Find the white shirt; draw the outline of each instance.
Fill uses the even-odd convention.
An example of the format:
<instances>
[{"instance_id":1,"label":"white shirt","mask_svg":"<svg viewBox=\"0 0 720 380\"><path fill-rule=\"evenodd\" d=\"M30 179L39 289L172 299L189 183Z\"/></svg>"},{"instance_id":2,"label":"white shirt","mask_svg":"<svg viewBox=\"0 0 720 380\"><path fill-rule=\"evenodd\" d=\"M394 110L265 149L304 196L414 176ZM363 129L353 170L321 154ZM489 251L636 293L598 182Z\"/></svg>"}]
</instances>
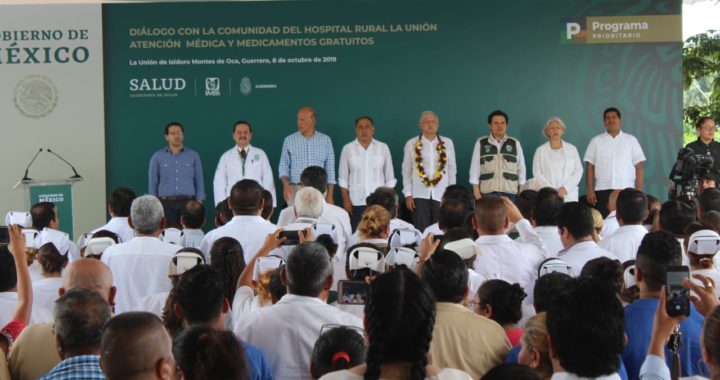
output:
<instances>
[{"instance_id":1,"label":"white shirt","mask_svg":"<svg viewBox=\"0 0 720 380\"><path fill-rule=\"evenodd\" d=\"M539 248L540 239L534 231L527 220L523 219L516 224L518 231L521 235L527 234L526 241L532 241L532 244L516 242L506 235L491 235L481 236L475 241L481 252L477 257L474 263L474 268L477 273L488 279L502 279L512 284L519 283L528 293L537 277L537 273L540 263L549 256Z\"/></svg>"},{"instance_id":2,"label":"white shirt","mask_svg":"<svg viewBox=\"0 0 720 380\"><path fill-rule=\"evenodd\" d=\"M553 257L557 256L558 252L564 248L561 241L557 226L539 226L534 228L535 233L539 236L542 243L542 248L548 255ZM533 244L531 241L526 241L524 236L517 237L516 242Z\"/></svg>"},{"instance_id":3,"label":"white shirt","mask_svg":"<svg viewBox=\"0 0 720 380\"><path fill-rule=\"evenodd\" d=\"M600 237L606 237L611 235L619 228L619 224L616 217L616 211L613 209L603 221L603 226L600 233Z\"/></svg>"},{"instance_id":4,"label":"white shirt","mask_svg":"<svg viewBox=\"0 0 720 380\"><path fill-rule=\"evenodd\" d=\"M317 219L321 223L326 223L335 225L338 229L338 253L342 253L346 248L352 232L349 215L343 208L330 203L324 202L323 209L321 216ZM287 207L281 211L278 220L278 227L284 227L293 222L296 218L295 212L293 207Z\"/></svg>"},{"instance_id":5,"label":"white shirt","mask_svg":"<svg viewBox=\"0 0 720 380\"><path fill-rule=\"evenodd\" d=\"M635 137L629 134L621 132L614 138L606 132L594 137L590 142L584 157L584 161L594 165L594 190L621 189L635 186L636 173L635 168L637 164L646 160L645 156L640 145Z\"/></svg>"},{"instance_id":6,"label":"white shirt","mask_svg":"<svg viewBox=\"0 0 720 380\"><path fill-rule=\"evenodd\" d=\"M162 292L169 292L172 286L167 274L169 263L173 255L183 247L164 242L155 237L143 236L137 236L130 241L108 247L104 252L101 259L111 270L114 284L117 289L116 302L116 314L131 310L140 298Z\"/></svg>"},{"instance_id":7,"label":"white shirt","mask_svg":"<svg viewBox=\"0 0 720 380\"><path fill-rule=\"evenodd\" d=\"M551 380L621 380L621 377L616 373L609 375L590 378L586 377L581 377L575 374L567 372L557 372L552 375Z\"/></svg>"},{"instance_id":8,"label":"white shirt","mask_svg":"<svg viewBox=\"0 0 720 380\"><path fill-rule=\"evenodd\" d=\"M354 206L364 206L366 197L378 188L383 186L393 188L396 184L390 150L386 144L373 139L367 148L363 148L357 139L343 146L340 158L338 176L338 183L340 187L348 189L351 202Z\"/></svg>"},{"instance_id":9,"label":"white shirt","mask_svg":"<svg viewBox=\"0 0 720 380\"><path fill-rule=\"evenodd\" d=\"M549 142L547 142L536 149L533 159L533 177L544 180L554 188L564 187L567 191L564 201L566 202L578 200L578 185L582 177L583 171L582 165L577 148L573 145L562 140L562 146L556 150L551 148Z\"/></svg>"},{"instance_id":10,"label":"white shirt","mask_svg":"<svg viewBox=\"0 0 720 380\"><path fill-rule=\"evenodd\" d=\"M425 229L422 233L422 238L425 238L430 232L434 235L442 235L445 233L439 227L439 222L438 224L437 222L425 228Z\"/></svg>"},{"instance_id":11,"label":"white shirt","mask_svg":"<svg viewBox=\"0 0 720 380\"><path fill-rule=\"evenodd\" d=\"M582 269L588 261L601 257L606 257L617 261L617 257L611 252L599 247L593 240L578 242L567 248L559 252L558 257L573 268L574 276L579 277Z\"/></svg>"},{"instance_id":12,"label":"white shirt","mask_svg":"<svg viewBox=\"0 0 720 380\"><path fill-rule=\"evenodd\" d=\"M244 341L257 347L263 352L272 370L274 377L278 379L310 379L309 364L311 355L314 345L320 334L321 327L326 324L334 324L354 326L362 329L362 320L348 313L341 311L326 303L318 298L286 294L279 302L274 305L257 309L247 315L238 324L234 333Z\"/></svg>"},{"instance_id":13,"label":"white shirt","mask_svg":"<svg viewBox=\"0 0 720 380\"><path fill-rule=\"evenodd\" d=\"M390 230L390 235L396 230L400 229L403 230L412 230L417 231L413 225L401 219L397 218L391 219L389 224ZM347 246L350 247L358 243L359 241L359 232L356 230L352 235L349 241Z\"/></svg>"},{"instance_id":14,"label":"white shirt","mask_svg":"<svg viewBox=\"0 0 720 380\"><path fill-rule=\"evenodd\" d=\"M469 182L473 185L479 185L479 181L481 173L480 156L480 139L477 139L473 151L469 174ZM516 145L517 153L518 185L523 185L526 181L526 169L524 155L520 142L516 139L517 143ZM500 151L508 136L504 136L502 140L497 141L492 135L488 136L488 141L492 144L497 147L498 151Z\"/></svg>"},{"instance_id":15,"label":"white shirt","mask_svg":"<svg viewBox=\"0 0 720 380\"><path fill-rule=\"evenodd\" d=\"M215 241L222 237L231 237L237 240L242 246L244 258L246 263L250 261L264 243L266 236L274 232L278 227L259 216L241 215L233 217L228 223L207 233L199 248L205 256L207 263L210 263L210 251Z\"/></svg>"},{"instance_id":16,"label":"white shirt","mask_svg":"<svg viewBox=\"0 0 720 380\"><path fill-rule=\"evenodd\" d=\"M415 166L415 147L419 137L414 137L408 140L404 147L404 156L402 165L403 187L402 193L407 197L412 196L416 198L440 200L447 186L455 184L457 167L456 166L454 145L451 139L438 135L432 142L423 136L421 137L422 145L422 164L425 170L425 174L429 181L435 178L435 172L439 164L439 156L437 152L438 138L442 139L445 145L447 161L443 175L437 186L427 188L418 175L418 170Z\"/></svg>"},{"instance_id":17,"label":"white shirt","mask_svg":"<svg viewBox=\"0 0 720 380\"><path fill-rule=\"evenodd\" d=\"M348 304L341 304L336 302L331 305L342 311L346 312L355 316L360 319L364 318L364 305Z\"/></svg>"},{"instance_id":18,"label":"white shirt","mask_svg":"<svg viewBox=\"0 0 720 380\"><path fill-rule=\"evenodd\" d=\"M156 315L157 317L162 318L162 312L164 307L166 303L169 292L162 292L147 296L142 297L138 300L133 309L135 311L143 311L151 313Z\"/></svg>"},{"instance_id":19,"label":"white shirt","mask_svg":"<svg viewBox=\"0 0 720 380\"><path fill-rule=\"evenodd\" d=\"M98 231L102 230L106 230L114 233L118 235L119 243L129 242L134 236L134 231L130 226L128 222L128 217L112 217L108 222L108 223L90 232L93 234Z\"/></svg>"},{"instance_id":20,"label":"white shirt","mask_svg":"<svg viewBox=\"0 0 720 380\"><path fill-rule=\"evenodd\" d=\"M473 299L479 288L487 279L483 276L478 274L474 269L468 267L468 277L469 299Z\"/></svg>"},{"instance_id":21,"label":"white shirt","mask_svg":"<svg viewBox=\"0 0 720 380\"><path fill-rule=\"evenodd\" d=\"M619 227L614 233L609 236L604 237L599 243L600 247L611 252L623 263L629 260L635 260L637 255L638 248L643 238L648 233L644 226L640 225L625 225Z\"/></svg>"},{"instance_id":22,"label":"white shirt","mask_svg":"<svg viewBox=\"0 0 720 380\"><path fill-rule=\"evenodd\" d=\"M181 230L183 231L184 241L183 246L189 248L199 248L200 245L205 235L202 229L186 229Z\"/></svg>"},{"instance_id":23,"label":"white shirt","mask_svg":"<svg viewBox=\"0 0 720 380\"><path fill-rule=\"evenodd\" d=\"M42 275L42 271L41 264L37 261L37 257L33 262L28 268L31 280L33 283L39 280L46 278Z\"/></svg>"},{"instance_id":24,"label":"white shirt","mask_svg":"<svg viewBox=\"0 0 720 380\"><path fill-rule=\"evenodd\" d=\"M244 165L240 155L240 147L236 145L224 153L220 158L215 174L213 182L214 192L214 204L224 200L230 195L230 191L237 182L244 179L252 179L259 183L264 189L269 191L273 196L273 206L276 206L276 194L271 166L266 154L262 149L249 145L245 149L247 154Z\"/></svg>"},{"instance_id":25,"label":"white shirt","mask_svg":"<svg viewBox=\"0 0 720 380\"><path fill-rule=\"evenodd\" d=\"M240 286L236 291L232 303L230 315L233 322L232 330L235 331L243 318L251 312L262 307L259 301L259 297L254 293L253 289L247 286Z\"/></svg>"},{"instance_id":26,"label":"white shirt","mask_svg":"<svg viewBox=\"0 0 720 380\"><path fill-rule=\"evenodd\" d=\"M472 378L469 374L458 369L448 368L442 368L437 375L425 377L425 380L471 380ZM341 370L328 373L321 377L320 380L363 380L364 376L357 375L347 370Z\"/></svg>"},{"instance_id":27,"label":"white shirt","mask_svg":"<svg viewBox=\"0 0 720 380\"><path fill-rule=\"evenodd\" d=\"M54 310L54 303L59 297L58 291L61 286L62 288L62 278L58 277L50 277L41 279L32 283L33 295L33 311L38 306L42 307L48 310Z\"/></svg>"},{"instance_id":28,"label":"white shirt","mask_svg":"<svg viewBox=\"0 0 720 380\"><path fill-rule=\"evenodd\" d=\"M17 292L9 292L0 292L0 326L4 326L12 320L18 305L18 296ZM33 306L31 316L28 324L45 323L53 320L52 311L54 309L46 309L42 307L37 307Z\"/></svg>"}]
</instances>

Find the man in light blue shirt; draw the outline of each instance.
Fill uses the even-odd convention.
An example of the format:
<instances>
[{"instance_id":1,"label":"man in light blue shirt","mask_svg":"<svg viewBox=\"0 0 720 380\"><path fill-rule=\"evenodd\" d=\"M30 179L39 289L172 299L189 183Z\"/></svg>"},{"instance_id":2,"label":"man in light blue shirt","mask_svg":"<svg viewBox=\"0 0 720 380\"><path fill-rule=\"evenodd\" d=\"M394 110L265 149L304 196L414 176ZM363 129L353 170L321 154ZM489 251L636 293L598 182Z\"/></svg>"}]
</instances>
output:
<instances>
[{"instance_id":1,"label":"man in light blue shirt","mask_svg":"<svg viewBox=\"0 0 720 380\"><path fill-rule=\"evenodd\" d=\"M298 111L297 120L298 131L286 137L283 144L279 166L279 175L283 185L283 191L284 197L289 206L293 206L293 197L300 183L300 175L305 168L311 166L320 166L326 170L328 177L328 186L326 198L328 203L333 203L333 192L336 181L335 170L335 160L334 151L330 137L326 135L316 131L316 111L310 107L303 107Z\"/></svg>"},{"instance_id":2,"label":"man in light blue shirt","mask_svg":"<svg viewBox=\"0 0 720 380\"><path fill-rule=\"evenodd\" d=\"M200 158L196 152L183 146L184 136L184 128L180 123L172 122L165 127L165 136L168 146L154 153L150 161L149 170L149 194L158 197L162 202L168 227L179 227L180 215L187 201L194 199L202 202L205 198L205 194L202 169Z\"/></svg>"}]
</instances>

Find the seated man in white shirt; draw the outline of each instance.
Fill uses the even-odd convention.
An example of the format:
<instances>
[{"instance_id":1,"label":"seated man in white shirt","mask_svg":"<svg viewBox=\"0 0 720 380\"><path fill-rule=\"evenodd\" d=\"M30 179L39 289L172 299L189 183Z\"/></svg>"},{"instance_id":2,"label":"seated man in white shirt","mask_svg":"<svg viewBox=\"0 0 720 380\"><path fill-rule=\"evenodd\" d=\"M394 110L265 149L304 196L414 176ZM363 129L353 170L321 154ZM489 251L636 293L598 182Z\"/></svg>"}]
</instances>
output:
<instances>
[{"instance_id":1,"label":"seated man in white shirt","mask_svg":"<svg viewBox=\"0 0 720 380\"><path fill-rule=\"evenodd\" d=\"M642 224L648 213L647 198L643 192L630 188L621 191L618 196L617 205L617 219L620 226L612 235L603 237L599 244L600 247L613 253L621 263L635 259L638 247L648 230Z\"/></svg>"},{"instance_id":2,"label":"seated man in white shirt","mask_svg":"<svg viewBox=\"0 0 720 380\"><path fill-rule=\"evenodd\" d=\"M474 210L475 204L475 199L469 190L465 186L456 184L454 185L449 185L445 190L441 199L441 208L437 223L432 224L425 229L422 234L423 238L430 233L436 235L443 234L448 230L458 226L441 228L439 224L441 219L443 218L443 204L451 200L462 201L466 209L471 211Z\"/></svg>"},{"instance_id":3,"label":"seated man in white shirt","mask_svg":"<svg viewBox=\"0 0 720 380\"><path fill-rule=\"evenodd\" d=\"M622 304L613 289L596 281L588 280L581 280L567 285L566 290L557 295L548 308L546 320L549 339L549 353L554 374L551 379L558 380L593 379L620 380L618 373L620 362L619 358L624 346L624 321Z\"/></svg>"},{"instance_id":4,"label":"seated man in white shirt","mask_svg":"<svg viewBox=\"0 0 720 380\"><path fill-rule=\"evenodd\" d=\"M317 242L304 242L297 246L290 254L286 265L281 274L282 279L287 285L288 292L277 304L255 310L244 317L235 328L235 333L246 342L258 346L268 360L276 379L311 379L308 368L313 347L320 334L321 326L328 324L347 325L362 328L363 324L359 318L328 305L324 300L333 283L332 266L327 251Z\"/></svg>"},{"instance_id":5,"label":"seated man in white shirt","mask_svg":"<svg viewBox=\"0 0 720 380\"><path fill-rule=\"evenodd\" d=\"M101 261L108 265L113 274L115 284L118 290L115 311L119 313L131 310L137 301L142 297L171 290L171 283L166 273L168 265L174 253L183 247L161 241L158 237L165 226L163 206L157 197L146 195L137 198L133 201L128 221L134 230L135 238L125 243L110 246L103 252Z\"/></svg>"},{"instance_id":6,"label":"seated man in white shirt","mask_svg":"<svg viewBox=\"0 0 720 380\"><path fill-rule=\"evenodd\" d=\"M563 203L563 199L555 188L546 187L539 190L535 198L531 214L532 223L534 230L540 237L542 241L544 249L550 256L556 256L563 247L558 231L557 222L557 216ZM524 242L521 238L519 241Z\"/></svg>"},{"instance_id":7,"label":"seated man in white shirt","mask_svg":"<svg viewBox=\"0 0 720 380\"><path fill-rule=\"evenodd\" d=\"M109 194L107 201L108 212L112 218L106 224L90 232L94 233L100 230L105 230L113 232L117 234L119 239L119 243L123 243L129 241L134 237L133 230L128 223L128 217L130 213L130 207L136 196L135 192L131 189L124 187L118 187Z\"/></svg>"},{"instance_id":8,"label":"seated man in white shirt","mask_svg":"<svg viewBox=\"0 0 720 380\"><path fill-rule=\"evenodd\" d=\"M199 248L205 256L207 262L209 263L210 251L214 242L221 237L232 237L240 243L243 249L245 262L249 262L250 260L263 244L266 236L276 230L276 226L260 216L264 205L263 194L263 189L257 181L245 179L236 183L232 188L228 202L234 216L228 223L207 233Z\"/></svg>"},{"instance_id":9,"label":"seated man in white shirt","mask_svg":"<svg viewBox=\"0 0 720 380\"><path fill-rule=\"evenodd\" d=\"M186 203L181 213L180 222L184 236L184 247L193 248L198 248L200 245L205 235L201 228L205 222L205 209L202 203L196 200L191 200Z\"/></svg>"},{"instance_id":10,"label":"seated man in white shirt","mask_svg":"<svg viewBox=\"0 0 720 380\"><path fill-rule=\"evenodd\" d=\"M562 205L560 212L557 217L557 228L560 232L560 236L564 249L558 252L558 257L573 268L573 276L579 276L585 264L591 260L600 257L607 257L616 261L616 256L612 253L598 246L592 238L592 234L594 225L590 207L578 202L567 202Z\"/></svg>"},{"instance_id":11,"label":"seated man in white shirt","mask_svg":"<svg viewBox=\"0 0 720 380\"><path fill-rule=\"evenodd\" d=\"M56 207L52 202L39 202L32 206L30 210L32 221L32 228L40 232L41 232L46 228L54 230L59 230L60 224ZM72 240L69 243L69 261L71 262L80 258L80 251L76 244ZM36 242L35 247L39 247L39 233L36 238Z\"/></svg>"},{"instance_id":12,"label":"seated man in white shirt","mask_svg":"<svg viewBox=\"0 0 720 380\"><path fill-rule=\"evenodd\" d=\"M523 218L519 210L508 198L491 195L487 195L477 201L475 212L474 226L479 235L476 243L480 248L480 255L475 259L474 267L477 273L489 279L501 279L511 283L518 283L530 293L537 275L537 269L542 261L549 257L542 249L542 242L527 220ZM513 241L506 233L510 222L514 223L520 235L527 243Z\"/></svg>"},{"instance_id":13,"label":"seated man in white shirt","mask_svg":"<svg viewBox=\"0 0 720 380\"><path fill-rule=\"evenodd\" d=\"M609 213L603 220L603 226L600 232L601 239L603 237L609 236L620 227L617 220L616 213L617 200L620 190L614 190L610 193L608 201L607 206Z\"/></svg>"},{"instance_id":14,"label":"seated man in white shirt","mask_svg":"<svg viewBox=\"0 0 720 380\"><path fill-rule=\"evenodd\" d=\"M703 191L699 198L698 218L700 218L706 213L712 211L716 211L720 212L720 190L712 188Z\"/></svg>"}]
</instances>

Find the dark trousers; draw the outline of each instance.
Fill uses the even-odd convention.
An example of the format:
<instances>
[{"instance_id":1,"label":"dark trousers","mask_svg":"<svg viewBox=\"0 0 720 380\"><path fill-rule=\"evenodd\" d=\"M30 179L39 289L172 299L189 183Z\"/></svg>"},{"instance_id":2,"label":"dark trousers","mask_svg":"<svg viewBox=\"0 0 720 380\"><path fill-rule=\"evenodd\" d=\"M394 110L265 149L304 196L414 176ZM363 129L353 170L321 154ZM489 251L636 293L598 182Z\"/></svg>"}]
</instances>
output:
<instances>
[{"instance_id":1,"label":"dark trousers","mask_svg":"<svg viewBox=\"0 0 720 380\"><path fill-rule=\"evenodd\" d=\"M609 213L608 204L610 195L613 191L611 188L607 190L601 190L595 191L597 201L596 205L592 206L598 210L605 219Z\"/></svg>"},{"instance_id":2,"label":"dark trousers","mask_svg":"<svg viewBox=\"0 0 720 380\"><path fill-rule=\"evenodd\" d=\"M489 194L497 196L503 196L508 198L511 202L515 203L517 199L517 194L514 194L502 192L492 192Z\"/></svg>"},{"instance_id":3,"label":"dark trousers","mask_svg":"<svg viewBox=\"0 0 720 380\"><path fill-rule=\"evenodd\" d=\"M184 208L187 202L193 198L187 198L189 199L175 200L166 200L160 199L163 206L165 219L166 219L166 224L168 228L173 227L181 229L180 220L181 215Z\"/></svg>"},{"instance_id":4,"label":"dark trousers","mask_svg":"<svg viewBox=\"0 0 720 380\"><path fill-rule=\"evenodd\" d=\"M438 221L440 210L440 202L435 200L419 198L414 198L415 209L412 215L413 226L421 232L425 230L425 228Z\"/></svg>"},{"instance_id":5,"label":"dark trousers","mask_svg":"<svg viewBox=\"0 0 720 380\"><path fill-rule=\"evenodd\" d=\"M354 231L356 230L360 220L361 220L363 211L368 207L366 206L353 206L352 211L352 215L350 215L350 219L352 230Z\"/></svg>"}]
</instances>

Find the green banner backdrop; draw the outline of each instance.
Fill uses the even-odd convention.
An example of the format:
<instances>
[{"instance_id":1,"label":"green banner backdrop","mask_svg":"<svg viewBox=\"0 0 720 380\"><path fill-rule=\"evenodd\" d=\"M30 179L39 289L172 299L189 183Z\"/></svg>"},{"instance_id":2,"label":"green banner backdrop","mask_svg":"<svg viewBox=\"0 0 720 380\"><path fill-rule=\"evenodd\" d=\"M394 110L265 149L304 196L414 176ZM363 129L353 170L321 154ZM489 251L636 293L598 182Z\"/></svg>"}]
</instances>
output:
<instances>
[{"instance_id":1,"label":"green banner backdrop","mask_svg":"<svg viewBox=\"0 0 720 380\"><path fill-rule=\"evenodd\" d=\"M564 138L577 146L582 156L591 137L603 132L602 110L612 105L621 109L626 131L638 137L648 159L645 165L645 191L664 198L668 184L667 175L680 145L682 100L681 74L682 42L632 43L632 23L585 24L586 16L680 15L681 1L501 1L452 1L308 1L134 4L105 4L103 8L108 190L124 184L141 193L147 192L147 165L152 152L164 146L163 126L172 120L185 124L187 146L201 153L208 197L212 199L212 177L220 154L234 145L230 135L233 122L242 118L253 123L253 144L267 151L275 176L283 137L296 131L296 111L307 104L318 111L318 130L331 136L338 161L341 147L354 138L354 118L366 114L376 119L376 138L390 145L400 191L402 148L406 140L418 134L418 117L423 110L434 110L440 117L440 133L455 140L459 183L467 185L472 146L477 138L488 131L486 115L497 108L509 113L509 134L521 140L530 178L534 150L546 140L541 131L548 117L560 116L569 126ZM602 38L619 38L613 43L592 43L585 39L590 27L606 28Z\"/></svg>"}]
</instances>

